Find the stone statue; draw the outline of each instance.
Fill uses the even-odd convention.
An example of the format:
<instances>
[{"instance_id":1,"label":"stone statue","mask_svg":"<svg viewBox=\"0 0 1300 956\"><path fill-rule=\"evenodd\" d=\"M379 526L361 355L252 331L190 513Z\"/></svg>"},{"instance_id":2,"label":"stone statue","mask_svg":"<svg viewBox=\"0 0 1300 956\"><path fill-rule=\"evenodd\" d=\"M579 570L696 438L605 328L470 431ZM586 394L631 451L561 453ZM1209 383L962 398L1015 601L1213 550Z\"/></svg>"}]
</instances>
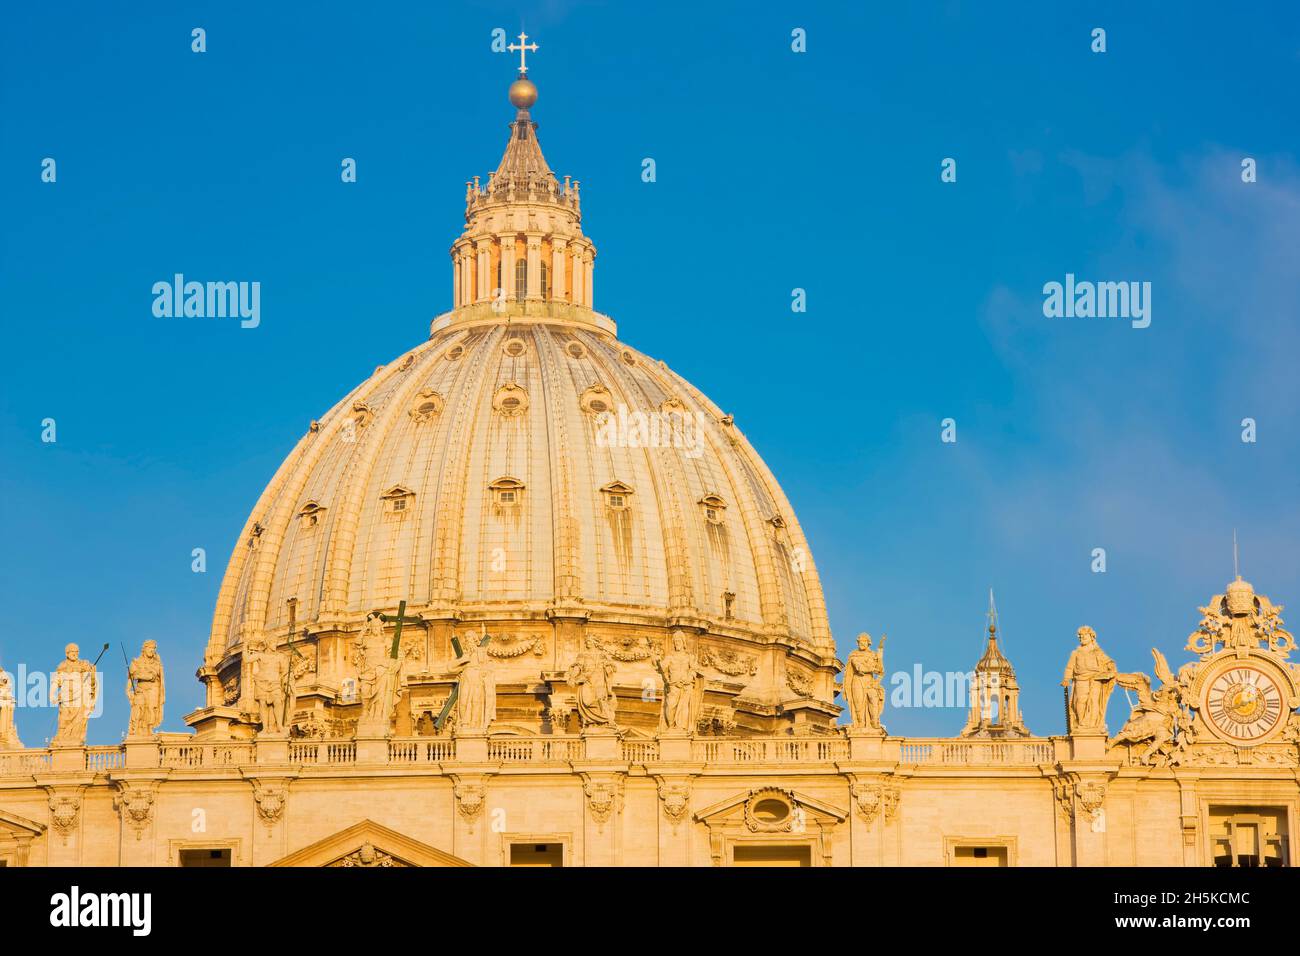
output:
<instances>
[{"instance_id":1,"label":"stone statue","mask_svg":"<svg viewBox=\"0 0 1300 956\"><path fill-rule=\"evenodd\" d=\"M378 611L369 615L357 640L353 658L358 677L358 692L362 706L362 713L358 722L359 732L387 735L395 702L395 690L400 663L391 658L382 619Z\"/></svg>"},{"instance_id":2,"label":"stone statue","mask_svg":"<svg viewBox=\"0 0 1300 956\"><path fill-rule=\"evenodd\" d=\"M129 664L126 694L130 704L130 715L128 727L128 737L146 737L151 735L162 722L165 699L164 667L157 652L156 641L148 640L143 643L140 655Z\"/></svg>"},{"instance_id":3,"label":"stone statue","mask_svg":"<svg viewBox=\"0 0 1300 956\"><path fill-rule=\"evenodd\" d=\"M65 659L57 668L50 685L50 699L56 702L59 708L56 734L51 742L52 746L84 746L89 718L94 710L98 697L98 679L93 664L79 658L79 648L74 642L65 647Z\"/></svg>"},{"instance_id":4,"label":"stone statue","mask_svg":"<svg viewBox=\"0 0 1300 956\"><path fill-rule=\"evenodd\" d=\"M850 726L880 731L885 697L885 691L881 680L884 674L883 661L883 649L886 637L882 637L878 651L871 650L871 636L865 632L858 635L858 649L850 653L846 661L842 689L850 711Z\"/></svg>"},{"instance_id":5,"label":"stone statue","mask_svg":"<svg viewBox=\"0 0 1300 956\"><path fill-rule=\"evenodd\" d=\"M1079 646L1072 653L1068 661L1061 686L1068 687L1073 682L1069 709L1070 725L1068 729L1071 734L1106 733L1105 717L1108 700L1114 688L1117 671L1114 661L1098 646L1095 631L1090 627L1085 626L1078 629Z\"/></svg>"},{"instance_id":6,"label":"stone statue","mask_svg":"<svg viewBox=\"0 0 1300 956\"><path fill-rule=\"evenodd\" d=\"M1162 653L1158 649L1152 648L1156 675L1161 681L1160 687L1153 692L1150 679L1144 672L1117 674L1116 681L1121 687L1138 692L1138 703L1132 709L1129 719L1108 745L1147 743L1147 747L1138 758L1141 764L1177 763L1190 740L1187 727L1179 734L1179 718L1182 714L1182 702L1188 691L1186 686L1175 677Z\"/></svg>"},{"instance_id":7,"label":"stone statue","mask_svg":"<svg viewBox=\"0 0 1300 956\"><path fill-rule=\"evenodd\" d=\"M483 731L496 719L496 695L495 666L487 651L487 639L471 632L464 636L466 651L455 663L452 669L459 672L456 721L457 731L461 733Z\"/></svg>"},{"instance_id":8,"label":"stone statue","mask_svg":"<svg viewBox=\"0 0 1300 956\"><path fill-rule=\"evenodd\" d=\"M694 718L703 689L702 679L704 675L695 658L687 649L685 634L680 630L674 630L671 640L672 650L668 655L655 659L655 665L664 680L664 705L662 717L662 729L674 731L691 731L694 726Z\"/></svg>"},{"instance_id":9,"label":"stone statue","mask_svg":"<svg viewBox=\"0 0 1300 956\"><path fill-rule=\"evenodd\" d=\"M13 676L0 666L0 750L22 749L23 745L17 734L15 723L16 700Z\"/></svg>"},{"instance_id":10,"label":"stone statue","mask_svg":"<svg viewBox=\"0 0 1300 956\"><path fill-rule=\"evenodd\" d=\"M251 648L254 701L261 724L261 733L267 735L279 735L284 733L284 711L287 681L286 661L276 650L260 643Z\"/></svg>"},{"instance_id":11,"label":"stone statue","mask_svg":"<svg viewBox=\"0 0 1300 956\"><path fill-rule=\"evenodd\" d=\"M585 649L580 652L568 669L566 680L577 689L577 707L582 726L615 726L616 698L611 681L616 668L595 636L588 635Z\"/></svg>"}]
</instances>

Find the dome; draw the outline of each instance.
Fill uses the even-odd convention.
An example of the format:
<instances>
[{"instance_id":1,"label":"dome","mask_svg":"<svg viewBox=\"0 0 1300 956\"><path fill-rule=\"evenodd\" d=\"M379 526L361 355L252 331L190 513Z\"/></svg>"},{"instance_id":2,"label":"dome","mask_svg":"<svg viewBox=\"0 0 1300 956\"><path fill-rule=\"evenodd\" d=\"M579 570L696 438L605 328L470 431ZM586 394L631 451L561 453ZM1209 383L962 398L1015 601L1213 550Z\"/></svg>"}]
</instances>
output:
<instances>
[{"instance_id":1,"label":"dome","mask_svg":"<svg viewBox=\"0 0 1300 956\"><path fill-rule=\"evenodd\" d=\"M394 615L404 601L412 670L437 674L459 655L454 638L467 628L496 635L501 687L515 686L515 718L532 726L547 706L534 701L593 632L612 651L630 707L674 630L683 629L712 679L712 710L729 727L737 707L768 731L775 719L812 707L811 723L833 724L835 657L821 586L799 523L777 481L729 416L670 368L619 341L613 321L591 308L594 248L581 231L576 184L560 184L542 159L533 124L521 111L501 166L483 190L476 179L468 194L465 232L452 247L454 309L434 319L429 340L375 371L312 425L273 477L248 518L220 589L204 670L211 705L247 703L239 663L247 647L304 641L306 670L299 693L316 694L322 713L336 706L349 675L351 646L371 611Z\"/></svg>"}]
</instances>

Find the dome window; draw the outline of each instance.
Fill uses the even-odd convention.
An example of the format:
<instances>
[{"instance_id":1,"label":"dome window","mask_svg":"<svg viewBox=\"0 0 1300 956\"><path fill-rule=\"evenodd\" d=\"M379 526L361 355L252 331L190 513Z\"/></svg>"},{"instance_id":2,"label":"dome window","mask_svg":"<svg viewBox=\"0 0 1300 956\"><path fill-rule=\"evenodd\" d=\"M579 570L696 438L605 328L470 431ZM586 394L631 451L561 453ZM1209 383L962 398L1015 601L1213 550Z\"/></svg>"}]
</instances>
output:
<instances>
[{"instance_id":1,"label":"dome window","mask_svg":"<svg viewBox=\"0 0 1300 956\"><path fill-rule=\"evenodd\" d=\"M399 484L395 485L381 496L381 502L386 516L403 517L411 510L414 494L412 490Z\"/></svg>"},{"instance_id":2,"label":"dome window","mask_svg":"<svg viewBox=\"0 0 1300 956\"><path fill-rule=\"evenodd\" d=\"M495 504L500 508L515 508L521 503L524 487L523 482L511 476L503 476L490 483L489 488Z\"/></svg>"},{"instance_id":3,"label":"dome window","mask_svg":"<svg viewBox=\"0 0 1300 956\"><path fill-rule=\"evenodd\" d=\"M298 514L301 531L310 531L316 528L322 520L325 508L313 499L309 499L300 510Z\"/></svg>"},{"instance_id":4,"label":"dome window","mask_svg":"<svg viewBox=\"0 0 1300 956\"><path fill-rule=\"evenodd\" d=\"M363 428L369 425L374 419L374 413L370 406L364 402L355 402L352 411L352 420L356 428Z\"/></svg>"},{"instance_id":5,"label":"dome window","mask_svg":"<svg viewBox=\"0 0 1300 956\"><path fill-rule=\"evenodd\" d=\"M527 258L517 258L515 265L515 298L522 302L527 296Z\"/></svg>"},{"instance_id":6,"label":"dome window","mask_svg":"<svg viewBox=\"0 0 1300 956\"><path fill-rule=\"evenodd\" d=\"M626 350L621 353L621 358L625 365L632 367L637 364L636 358L632 352Z\"/></svg>"},{"instance_id":7,"label":"dome window","mask_svg":"<svg viewBox=\"0 0 1300 956\"><path fill-rule=\"evenodd\" d=\"M703 509L705 520L714 525L723 524L723 515L727 506L725 501L719 496L715 494L710 494L702 498L699 503Z\"/></svg>"},{"instance_id":8,"label":"dome window","mask_svg":"<svg viewBox=\"0 0 1300 956\"><path fill-rule=\"evenodd\" d=\"M586 350L579 342L573 341L568 344L566 348L567 353L574 359L583 359L586 355Z\"/></svg>"},{"instance_id":9,"label":"dome window","mask_svg":"<svg viewBox=\"0 0 1300 956\"><path fill-rule=\"evenodd\" d=\"M437 392L430 388L426 388L421 390L409 412L410 417L418 424L426 422L438 416L443 411L443 399Z\"/></svg>"},{"instance_id":10,"label":"dome window","mask_svg":"<svg viewBox=\"0 0 1300 956\"><path fill-rule=\"evenodd\" d=\"M511 417L522 414L528 407L528 396L526 390L517 384L507 384L500 387L493 399L493 408L499 414L505 417Z\"/></svg>"},{"instance_id":11,"label":"dome window","mask_svg":"<svg viewBox=\"0 0 1300 956\"><path fill-rule=\"evenodd\" d=\"M522 339L516 338L512 338L505 343L503 347L505 354L511 357L518 357L524 354L526 350L526 344Z\"/></svg>"},{"instance_id":12,"label":"dome window","mask_svg":"<svg viewBox=\"0 0 1300 956\"><path fill-rule=\"evenodd\" d=\"M594 385L587 388L583 393L580 399L580 406L584 412L594 415L599 415L610 411L613 406L613 399L608 389L601 385Z\"/></svg>"},{"instance_id":13,"label":"dome window","mask_svg":"<svg viewBox=\"0 0 1300 956\"><path fill-rule=\"evenodd\" d=\"M600 488L605 498L605 503L608 508L615 511L623 511L629 508L629 497L633 491L631 487L620 481L616 480Z\"/></svg>"},{"instance_id":14,"label":"dome window","mask_svg":"<svg viewBox=\"0 0 1300 956\"><path fill-rule=\"evenodd\" d=\"M465 351L464 346L458 344L449 349L445 354L445 357L450 361L456 361L463 357Z\"/></svg>"}]
</instances>

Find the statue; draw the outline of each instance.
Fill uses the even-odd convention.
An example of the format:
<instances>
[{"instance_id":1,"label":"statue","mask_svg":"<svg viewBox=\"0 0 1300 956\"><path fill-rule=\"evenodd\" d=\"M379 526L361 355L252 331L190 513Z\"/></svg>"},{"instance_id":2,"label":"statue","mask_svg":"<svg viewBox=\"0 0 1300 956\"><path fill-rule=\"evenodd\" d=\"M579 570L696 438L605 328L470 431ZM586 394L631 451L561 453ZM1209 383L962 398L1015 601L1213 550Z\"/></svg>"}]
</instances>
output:
<instances>
[{"instance_id":1,"label":"statue","mask_svg":"<svg viewBox=\"0 0 1300 956\"><path fill-rule=\"evenodd\" d=\"M655 658L654 664L664 680L664 706L661 724L665 730L689 732L694 726L694 714L698 711L703 689L702 678L704 674L693 655L687 651L685 634L680 630L674 630L671 640L672 651L667 655Z\"/></svg>"},{"instance_id":2,"label":"statue","mask_svg":"<svg viewBox=\"0 0 1300 956\"><path fill-rule=\"evenodd\" d=\"M615 724L616 696L611 683L611 679L616 669L597 639L593 634L586 638L586 647L578 655L568 669L566 680L577 689L577 707L582 726L606 726L612 728Z\"/></svg>"},{"instance_id":3,"label":"statue","mask_svg":"<svg viewBox=\"0 0 1300 956\"><path fill-rule=\"evenodd\" d=\"M850 711L850 726L880 731L885 697L885 692L881 679L884 673L883 662L883 649L886 637L882 636L879 651L871 651L871 636L865 632L858 635L858 649L850 653L846 661L842 689Z\"/></svg>"},{"instance_id":4,"label":"statue","mask_svg":"<svg viewBox=\"0 0 1300 956\"><path fill-rule=\"evenodd\" d=\"M1106 707L1116 679L1117 669L1113 660L1098 646L1095 631L1090 627L1085 626L1078 629L1079 646L1072 653L1068 661L1061 686L1068 687L1073 681L1073 689L1069 697L1069 732L1073 734L1088 733L1104 734Z\"/></svg>"},{"instance_id":5,"label":"statue","mask_svg":"<svg viewBox=\"0 0 1300 956\"><path fill-rule=\"evenodd\" d=\"M285 661L276 650L260 643L251 647L252 655L251 667L253 678L253 695L261 725L261 733L265 735L279 735L284 733L284 711L287 683L287 671Z\"/></svg>"},{"instance_id":6,"label":"statue","mask_svg":"<svg viewBox=\"0 0 1300 956\"><path fill-rule=\"evenodd\" d=\"M1178 719L1182 714L1182 704L1185 687L1174 676L1163 654L1158 649L1152 648L1156 675L1161 681L1161 686L1153 692L1150 679L1143 673L1117 674L1116 681L1120 686L1138 692L1138 702L1124 726L1110 742L1110 746L1125 743L1133 744L1145 742L1149 744L1139 758L1139 763L1176 763L1181 752L1190 741L1185 726L1182 734L1178 733Z\"/></svg>"},{"instance_id":7,"label":"statue","mask_svg":"<svg viewBox=\"0 0 1300 956\"><path fill-rule=\"evenodd\" d=\"M57 668L50 685L50 699L58 704L58 721L56 733L51 742L51 746L85 746L88 721L95 707L98 697L98 678L93 664L79 658L79 646L72 642L65 647L65 659Z\"/></svg>"},{"instance_id":8,"label":"statue","mask_svg":"<svg viewBox=\"0 0 1300 956\"><path fill-rule=\"evenodd\" d=\"M17 734L15 723L15 716L16 700L13 676L0 666L0 750L23 749L23 745Z\"/></svg>"},{"instance_id":9,"label":"statue","mask_svg":"<svg viewBox=\"0 0 1300 956\"><path fill-rule=\"evenodd\" d=\"M496 686L493 660L487 655L487 638L468 633L464 637L466 651L455 663L452 669L459 672L456 708L457 731L461 733L483 731L496 719Z\"/></svg>"},{"instance_id":10,"label":"statue","mask_svg":"<svg viewBox=\"0 0 1300 956\"><path fill-rule=\"evenodd\" d=\"M362 706L362 713L357 725L360 731L387 735L395 701L394 694L400 663L390 657L381 614L373 611L367 618L353 652L353 660L358 676L358 691Z\"/></svg>"},{"instance_id":11,"label":"statue","mask_svg":"<svg viewBox=\"0 0 1300 956\"><path fill-rule=\"evenodd\" d=\"M130 706L128 737L149 737L162 722L165 699L165 687L163 666L154 640L148 640L143 643L140 655L129 664L126 693Z\"/></svg>"}]
</instances>

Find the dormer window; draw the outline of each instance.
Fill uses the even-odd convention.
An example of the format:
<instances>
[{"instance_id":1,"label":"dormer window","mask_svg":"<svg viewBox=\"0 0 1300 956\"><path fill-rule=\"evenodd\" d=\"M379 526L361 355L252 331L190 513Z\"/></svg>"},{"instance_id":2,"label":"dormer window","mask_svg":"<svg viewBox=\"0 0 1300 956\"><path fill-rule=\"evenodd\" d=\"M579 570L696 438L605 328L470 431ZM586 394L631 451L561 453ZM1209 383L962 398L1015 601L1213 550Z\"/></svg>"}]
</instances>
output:
<instances>
[{"instance_id":1,"label":"dormer window","mask_svg":"<svg viewBox=\"0 0 1300 956\"><path fill-rule=\"evenodd\" d=\"M633 490L630 486L620 481L615 480L600 489L605 498L605 503L608 508L615 511L627 510L630 505L630 496Z\"/></svg>"},{"instance_id":2,"label":"dormer window","mask_svg":"<svg viewBox=\"0 0 1300 956\"><path fill-rule=\"evenodd\" d=\"M723 515L727 506L725 501L719 496L715 494L710 494L702 498L699 503L703 509L705 520L712 524L719 525L723 523Z\"/></svg>"},{"instance_id":3,"label":"dormer window","mask_svg":"<svg viewBox=\"0 0 1300 956\"><path fill-rule=\"evenodd\" d=\"M305 532L315 528L321 523L325 509L315 499L309 499L300 510L298 514L301 530Z\"/></svg>"},{"instance_id":4,"label":"dormer window","mask_svg":"<svg viewBox=\"0 0 1300 956\"><path fill-rule=\"evenodd\" d=\"M489 488L494 504L503 509L516 507L521 503L524 486L522 481L511 476L503 476L490 483Z\"/></svg>"},{"instance_id":5,"label":"dormer window","mask_svg":"<svg viewBox=\"0 0 1300 956\"><path fill-rule=\"evenodd\" d=\"M414 491L402 485L395 485L381 496L384 514L402 518L413 506Z\"/></svg>"}]
</instances>

